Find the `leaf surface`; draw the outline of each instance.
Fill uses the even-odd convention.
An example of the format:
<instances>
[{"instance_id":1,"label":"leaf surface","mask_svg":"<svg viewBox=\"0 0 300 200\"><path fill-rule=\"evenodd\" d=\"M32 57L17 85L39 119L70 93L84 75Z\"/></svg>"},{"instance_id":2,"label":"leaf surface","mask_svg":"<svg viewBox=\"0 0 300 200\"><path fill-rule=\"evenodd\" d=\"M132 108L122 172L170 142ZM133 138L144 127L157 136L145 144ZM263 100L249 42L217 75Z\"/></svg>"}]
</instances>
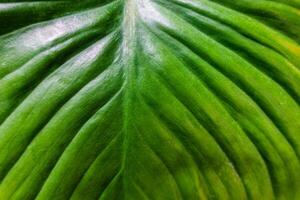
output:
<instances>
[{"instance_id":1,"label":"leaf surface","mask_svg":"<svg viewBox=\"0 0 300 200\"><path fill-rule=\"evenodd\" d=\"M0 200L159 200L209 200L213 199L228 200L300 200L300 0L108 0L62 1L58 0L24 1L0 0Z\"/></svg>"}]
</instances>

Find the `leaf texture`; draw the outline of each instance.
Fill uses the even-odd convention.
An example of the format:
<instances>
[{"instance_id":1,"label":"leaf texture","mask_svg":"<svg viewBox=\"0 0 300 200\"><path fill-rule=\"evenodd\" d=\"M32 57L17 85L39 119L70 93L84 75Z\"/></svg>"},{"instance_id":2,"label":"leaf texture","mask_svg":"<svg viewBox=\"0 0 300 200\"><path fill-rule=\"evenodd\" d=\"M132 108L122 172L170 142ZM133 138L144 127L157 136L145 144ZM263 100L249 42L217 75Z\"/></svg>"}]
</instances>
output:
<instances>
[{"instance_id":1,"label":"leaf texture","mask_svg":"<svg viewBox=\"0 0 300 200\"><path fill-rule=\"evenodd\" d=\"M300 0L94 0L74 1L48 0L30 1L0 0L0 200L201 200L300 200Z\"/></svg>"}]
</instances>

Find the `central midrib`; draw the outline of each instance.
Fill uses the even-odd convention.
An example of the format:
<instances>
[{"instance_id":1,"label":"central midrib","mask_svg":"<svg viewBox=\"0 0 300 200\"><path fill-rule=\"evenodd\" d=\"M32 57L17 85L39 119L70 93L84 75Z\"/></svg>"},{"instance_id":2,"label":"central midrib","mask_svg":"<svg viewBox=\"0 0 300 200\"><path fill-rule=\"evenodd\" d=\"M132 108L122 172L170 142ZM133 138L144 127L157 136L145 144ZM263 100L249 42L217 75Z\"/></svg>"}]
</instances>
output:
<instances>
[{"instance_id":1,"label":"central midrib","mask_svg":"<svg viewBox=\"0 0 300 200\"><path fill-rule=\"evenodd\" d=\"M128 186L126 173L128 173L129 163L127 159L130 145L133 136L132 132L134 129L133 118L133 111L135 99L135 79L136 81L135 72L135 63L137 43L136 34L136 30L137 0L123 0L124 2L122 26L121 28L122 32L122 42L120 52L120 56L121 62L123 66L123 71L125 80L124 85L124 95L123 108L124 114L123 137L123 152L121 169L123 185L123 191L126 191ZM126 199L126 192L124 192L123 199Z\"/></svg>"}]
</instances>

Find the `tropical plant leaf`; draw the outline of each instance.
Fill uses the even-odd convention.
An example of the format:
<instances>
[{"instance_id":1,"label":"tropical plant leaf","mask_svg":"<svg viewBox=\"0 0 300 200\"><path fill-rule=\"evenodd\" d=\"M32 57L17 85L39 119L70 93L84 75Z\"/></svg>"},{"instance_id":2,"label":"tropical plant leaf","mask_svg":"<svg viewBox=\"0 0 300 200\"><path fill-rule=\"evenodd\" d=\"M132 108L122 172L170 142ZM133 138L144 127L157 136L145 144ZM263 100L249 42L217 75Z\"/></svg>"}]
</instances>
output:
<instances>
[{"instance_id":1,"label":"tropical plant leaf","mask_svg":"<svg viewBox=\"0 0 300 200\"><path fill-rule=\"evenodd\" d=\"M300 200L300 0L101 0L68 1L52 0L28 1L0 0L0 200L111 200L115 199L138 200L196 200L200 199L241 200Z\"/></svg>"}]
</instances>

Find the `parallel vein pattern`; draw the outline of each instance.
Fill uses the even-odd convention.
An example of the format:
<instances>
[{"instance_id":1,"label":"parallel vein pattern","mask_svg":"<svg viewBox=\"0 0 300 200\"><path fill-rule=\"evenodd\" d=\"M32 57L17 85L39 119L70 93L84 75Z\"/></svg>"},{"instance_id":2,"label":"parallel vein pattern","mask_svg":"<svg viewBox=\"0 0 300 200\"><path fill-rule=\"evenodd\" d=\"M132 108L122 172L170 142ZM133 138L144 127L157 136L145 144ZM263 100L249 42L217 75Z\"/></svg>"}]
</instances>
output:
<instances>
[{"instance_id":1,"label":"parallel vein pattern","mask_svg":"<svg viewBox=\"0 0 300 200\"><path fill-rule=\"evenodd\" d=\"M300 0L96 0L74 1L46 0L36 1L0 0L0 200L193 200L300 200Z\"/></svg>"}]
</instances>

